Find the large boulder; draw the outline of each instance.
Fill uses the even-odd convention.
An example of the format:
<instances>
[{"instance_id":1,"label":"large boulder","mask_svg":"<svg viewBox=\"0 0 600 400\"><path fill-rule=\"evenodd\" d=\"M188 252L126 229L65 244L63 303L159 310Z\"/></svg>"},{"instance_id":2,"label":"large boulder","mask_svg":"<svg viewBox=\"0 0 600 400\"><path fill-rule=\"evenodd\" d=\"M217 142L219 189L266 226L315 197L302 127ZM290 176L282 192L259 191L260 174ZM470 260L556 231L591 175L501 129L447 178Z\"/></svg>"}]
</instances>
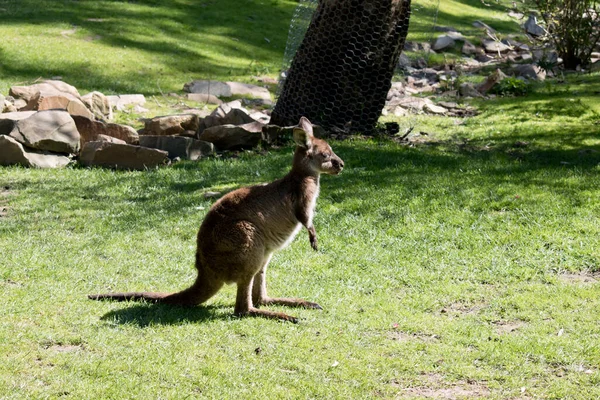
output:
<instances>
[{"instance_id":1,"label":"large boulder","mask_svg":"<svg viewBox=\"0 0 600 400\"><path fill-rule=\"evenodd\" d=\"M205 141L213 143L218 150L224 150L247 149L255 147L260 143L262 135L261 135L263 124L256 122L246 124L237 126L235 125L220 125L212 127L206 129L200 134L199 139Z\"/></svg>"},{"instance_id":2,"label":"large boulder","mask_svg":"<svg viewBox=\"0 0 600 400\"><path fill-rule=\"evenodd\" d=\"M265 100L271 100L270 92L265 88L260 86L235 82L224 82L208 80L195 80L185 84L183 90L190 93L196 93L211 94L220 97L244 97L257 98Z\"/></svg>"},{"instance_id":3,"label":"large boulder","mask_svg":"<svg viewBox=\"0 0 600 400\"><path fill-rule=\"evenodd\" d=\"M482 42L486 52L491 53L504 53L509 51L510 47L502 42L489 39L487 39Z\"/></svg>"},{"instance_id":4,"label":"large boulder","mask_svg":"<svg viewBox=\"0 0 600 400\"><path fill-rule=\"evenodd\" d=\"M73 119L66 111L39 111L26 118L16 121L12 130L9 135L24 145L31 148L58 153L77 153L80 148L80 135Z\"/></svg>"},{"instance_id":5,"label":"large boulder","mask_svg":"<svg viewBox=\"0 0 600 400\"><path fill-rule=\"evenodd\" d=\"M120 144L98 141L85 143L80 154L79 162L86 166L100 166L119 169L142 170L166 164L168 160L168 152L161 150L126 144Z\"/></svg>"},{"instance_id":6,"label":"large boulder","mask_svg":"<svg viewBox=\"0 0 600 400\"><path fill-rule=\"evenodd\" d=\"M440 35L436 40L432 46L433 50L438 51L453 47L455 44L455 39L448 35Z\"/></svg>"},{"instance_id":7,"label":"large boulder","mask_svg":"<svg viewBox=\"0 0 600 400\"><path fill-rule=\"evenodd\" d=\"M18 111L15 112L0 113L0 135L9 135L14 128L16 122L30 117L37 112L33 111Z\"/></svg>"},{"instance_id":8,"label":"large boulder","mask_svg":"<svg viewBox=\"0 0 600 400\"><path fill-rule=\"evenodd\" d=\"M75 87L64 82L56 80L47 80L37 84L26 86L14 86L10 88L9 95L19 99L22 99L28 102L39 92L43 92L62 93L66 95L69 95L80 100L80 95Z\"/></svg>"},{"instance_id":9,"label":"large boulder","mask_svg":"<svg viewBox=\"0 0 600 400\"><path fill-rule=\"evenodd\" d=\"M103 120L112 120L113 116L112 109L110 102L107 96L100 92L95 91L87 94L81 97L81 99L88 109L92 112L96 119Z\"/></svg>"},{"instance_id":10,"label":"large boulder","mask_svg":"<svg viewBox=\"0 0 600 400\"><path fill-rule=\"evenodd\" d=\"M513 66L513 70L515 75L529 79L540 81L544 81L546 77L546 71L542 68L537 65L533 64L521 64Z\"/></svg>"},{"instance_id":11,"label":"large boulder","mask_svg":"<svg viewBox=\"0 0 600 400\"><path fill-rule=\"evenodd\" d=\"M214 153L214 146L212 143L181 136L140 135L140 146L168 151L168 157L172 159L178 157L182 159L196 160Z\"/></svg>"},{"instance_id":12,"label":"large boulder","mask_svg":"<svg viewBox=\"0 0 600 400\"><path fill-rule=\"evenodd\" d=\"M99 121L94 121L84 117L77 116L73 116L77 129L80 134L81 149L85 143L95 141L107 141L116 143L139 144L139 134L131 127L114 123L106 123Z\"/></svg>"},{"instance_id":13,"label":"large boulder","mask_svg":"<svg viewBox=\"0 0 600 400\"><path fill-rule=\"evenodd\" d=\"M65 166L69 163L70 159L63 155L36 151L28 149L12 137L5 135L0 135L0 165L20 165L28 167L47 168L56 168Z\"/></svg>"},{"instance_id":14,"label":"large boulder","mask_svg":"<svg viewBox=\"0 0 600 400\"><path fill-rule=\"evenodd\" d=\"M529 15L528 19L526 21L523 26L523 27L527 33L533 36L542 36L545 34L545 30L537 23L537 18L533 15Z\"/></svg>"},{"instance_id":15,"label":"large boulder","mask_svg":"<svg viewBox=\"0 0 600 400\"><path fill-rule=\"evenodd\" d=\"M197 114L178 114L180 115L159 116L145 121L144 134L153 135L176 135L181 134L186 131L191 131L196 132L199 127L199 118Z\"/></svg>"}]
</instances>

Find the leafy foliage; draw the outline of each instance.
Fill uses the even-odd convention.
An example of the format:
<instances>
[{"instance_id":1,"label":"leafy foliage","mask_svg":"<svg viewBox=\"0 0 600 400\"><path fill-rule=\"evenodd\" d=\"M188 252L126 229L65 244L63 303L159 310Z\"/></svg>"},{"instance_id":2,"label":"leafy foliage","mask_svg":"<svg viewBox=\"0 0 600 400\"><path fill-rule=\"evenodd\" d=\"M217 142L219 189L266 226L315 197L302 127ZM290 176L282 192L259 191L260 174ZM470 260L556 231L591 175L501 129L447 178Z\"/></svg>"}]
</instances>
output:
<instances>
[{"instance_id":1,"label":"leafy foliage","mask_svg":"<svg viewBox=\"0 0 600 400\"><path fill-rule=\"evenodd\" d=\"M548 34L545 40L552 42L563 61L566 68L574 69L579 65L585 65L590 62L591 54L595 46L600 40L600 2L596 0L529 0L529 4L534 6L539 12L545 23Z\"/></svg>"},{"instance_id":2,"label":"leafy foliage","mask_svg":"<svg viewBox=\"0 0 600 400\"><path fill-rule=\"evenodd\" d=\"M492 93L504 96L510 95L517 96L523 96L529 93L532 89L532 85L528 82L522 79L515 77L507 77L502 80L496 85L491 90Z\"/></svg>"}]
</instances>

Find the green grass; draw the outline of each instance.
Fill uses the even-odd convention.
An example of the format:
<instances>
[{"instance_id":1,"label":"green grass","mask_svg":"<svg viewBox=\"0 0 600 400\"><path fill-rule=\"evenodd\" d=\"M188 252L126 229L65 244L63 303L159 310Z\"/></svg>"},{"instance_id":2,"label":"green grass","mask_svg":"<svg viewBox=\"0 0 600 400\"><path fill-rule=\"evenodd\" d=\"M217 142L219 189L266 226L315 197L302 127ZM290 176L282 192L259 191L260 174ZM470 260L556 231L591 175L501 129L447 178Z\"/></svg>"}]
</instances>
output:
<instances>
[{"instance_id":1,"label":"green grass","mask_svg":"<svg viewBox=\"0 0 600 400\"><path fill-rule=\"evenodd\" d=\"M600 396L599 283L589 279L600 271L600 143L597 75L569 79L569 84L539 87L534 95L524 98L505 98L479 104L482 114L456 126L451 118L414 117L415 131L429 131L429 143L410 147L387 140L356 140L331 143L348 167L340 177L324 177L315 222L322 250L312 252L305 233L273 259L268 284L271 294L303 297L320 303L325 311L279 309L301 317L298 326L269 320L232 318L234 287L227 287L205 305L191 309L135 303L90 302L86 293L127 290L179 290L192 282L196 229L213 201L201 196L207 190L223 191L276 178L288 171L292 148L269 151L267 156L244 152L239 159L217 158L143 172L120 172L98 169L33 170L12 167L0 169L1 201L8 214L0 219L0 277L2 318L0 322L0 393L6 398L236 398L392 398L431 397L445 393L494 399L517 398L591 399Z\"/></svg>"},{"instance_id":2,"label":"green grass","mask_svg":"<svg viewBox=\"0 0 600 400\"><path fill-rule=\"evenodd\" d=\"M278 178L288 171L292 148L271 149L266 155L247 151L238 158L214 158L143 172L128 172L72 167L58 171L0 167L0 399L86 398L327 398L350 399L377 398L503 398L592 399L600 397L600 283L600 130L599 75L567 76L567 83L548 82L528 96L475 103L482 114L463 120L426 116L384 119L428 133L423 144L401 145L386 139L350 140L331 144L347 165L339 177L324 177L315 220L321 250L313 252L303 231L290 247L276 254L269 272L269 290L272 295L298 296L322 304L324 311L279 309L301 318L297 325L261 319L232 317L235 287L226 287L205 305L190 309L140 303L93 302L86 299L88 293L127 290L176 291L192 283L196 230L214 200L204 198L205 191L222 191ZM85 92L96 89L108 93L140 92L154 96L147 107L162 112L182 105L160 94L178 90L192 77L251 81L256 74L277 75L294 1L57 1L0 0L0 94L16 83L59 75ZM452 26L469 36L472 20L480 19L499 29L512 29L501 2L486 7L478 0L442 1L437 25ZM437 2L415 1L410 40L428 40ZM118 120L133 122L134 115L122 114Z\"/></svg>"}]
</instances>

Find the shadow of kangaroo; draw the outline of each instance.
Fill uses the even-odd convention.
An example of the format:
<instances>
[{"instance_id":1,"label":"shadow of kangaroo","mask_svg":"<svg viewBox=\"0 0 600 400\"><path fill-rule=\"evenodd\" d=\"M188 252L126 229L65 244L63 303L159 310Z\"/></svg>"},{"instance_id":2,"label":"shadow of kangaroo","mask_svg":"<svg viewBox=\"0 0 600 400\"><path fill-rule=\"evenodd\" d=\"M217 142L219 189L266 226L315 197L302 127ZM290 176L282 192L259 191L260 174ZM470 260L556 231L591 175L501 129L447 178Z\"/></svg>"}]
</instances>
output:
<instances>
[{"instance_id":1,"label":"shadow of kangaroo","mask_svg":"<svg viewBox=\"0 0 600 400\"><path fill-rule=\"evenodd\" d=\"M238 316L258 316L296 322L296 318L286 314L256 308L262 305L278 304L288 306L321 309L318 304L295 298L273 298L268 296L266 285L266 270L273 253L289 244L303 226L307 229L311 246L317 251L317 239L313 221L314 210L319 191L319 180L322 173L337 175L342 171L344 163L333 151L327 142L314 137L312 125L308 119L302 117L298 126L293 128L293 137L297 145L291 170L285 177L270 183L237 189L220 198L210 209L201 225L197 237L196 267L198 272L197 279L191 287L176 293L132 292L89 295L90 299L99 300L110 299L120 301L143 299L147 301L185 306L193 306L203 303L216 294L225 283L237 283L237 291L234 313Z\"/></svg>"}]
</instances>

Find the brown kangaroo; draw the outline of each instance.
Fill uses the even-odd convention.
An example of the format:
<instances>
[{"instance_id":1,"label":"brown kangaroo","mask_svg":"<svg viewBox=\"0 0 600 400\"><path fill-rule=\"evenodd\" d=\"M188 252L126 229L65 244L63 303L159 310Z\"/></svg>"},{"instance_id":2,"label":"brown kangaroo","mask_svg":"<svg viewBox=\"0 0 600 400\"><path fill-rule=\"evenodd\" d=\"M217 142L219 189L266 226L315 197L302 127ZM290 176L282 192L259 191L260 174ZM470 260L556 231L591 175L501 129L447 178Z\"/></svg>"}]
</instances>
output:
<instances>
[{"instance_id":1,"label":"brown kangaroo","mask_svg":"<svg viewBox=\"0 0 600 400\"><path fill-rule=\"evenodd\" d=\"M298 126L293 128L293 137L297 145L291 171L283 178L270 183L237 189L220 198L210 209L200 227L197 238L196 266L198 273L195 283L187 289L173 294L145 292L113 293L87 296L93 300L110 299L119 301L144 299L148 301L187 306L192 306L203 303L216 294L225 283L237 283L237 293L234 313L238 316L258 316L296 322L296 318L283 313L257 309L262 305L277 304L295 307L322 309L318 304L295 298L272 298L267 295L266 282L266 270L273 253L289 244L303 226L307 229L311 246L317 251L317 239L313 221L314 208L319 192L319 178L321 173L337 175L342 171L344 163L333 151L327 142L314 137L312 125L307 118L302 117Z\"/></svg>"}]
</instances>

